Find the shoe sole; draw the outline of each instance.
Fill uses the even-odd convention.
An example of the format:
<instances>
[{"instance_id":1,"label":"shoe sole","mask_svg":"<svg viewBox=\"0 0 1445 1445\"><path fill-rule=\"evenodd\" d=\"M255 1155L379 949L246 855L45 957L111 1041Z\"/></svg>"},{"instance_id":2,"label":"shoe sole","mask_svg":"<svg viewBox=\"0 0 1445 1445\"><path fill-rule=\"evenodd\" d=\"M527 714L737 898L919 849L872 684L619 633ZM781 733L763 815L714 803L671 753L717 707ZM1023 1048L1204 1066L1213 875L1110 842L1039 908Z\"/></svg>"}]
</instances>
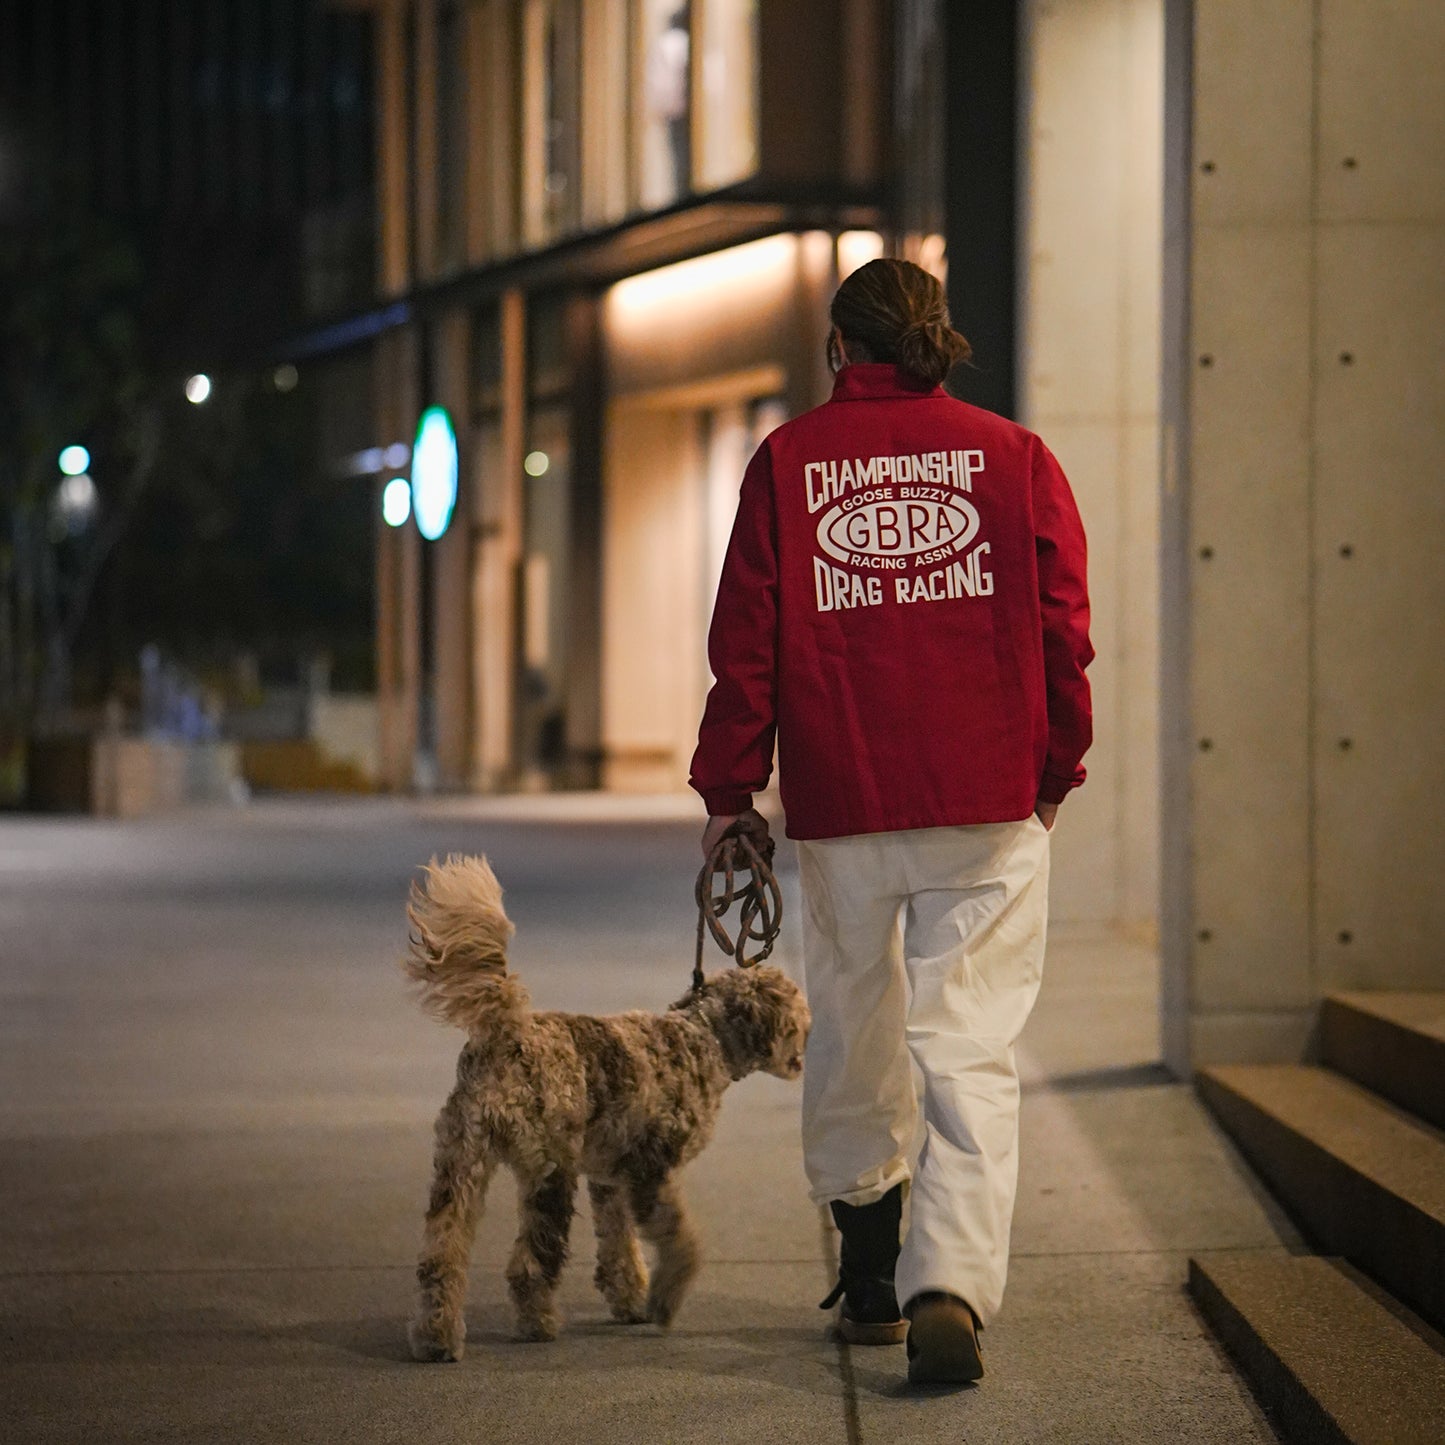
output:
<instances>
[{"instance_id":1,"label":"shoe sole","mask_svg":"<svg viewBox=\"0 0 1445 1445\"><path fill-rule=\"evenodd\" d=\"M910 1348L909 1383L921 1385L972 1383L982 1377L984 1370L975 1334L966 1318L951 1310L924 1310L913 1320L908 1337Z\"/></svg>"},{"instance_id":2,"label":"shoe sole","mask_svg":"<svg viewBox=\"0 0 1445 1445\"><path fill-rule=\"evenodd\" d=\"M887 1323L864 1323L848 1319L840 1313L837 1328L838 1335L847 1343L868 1346L896 1345L904 1342L908 1333L908 1321L901 1319Z\"/></svg>"}]
</instances>

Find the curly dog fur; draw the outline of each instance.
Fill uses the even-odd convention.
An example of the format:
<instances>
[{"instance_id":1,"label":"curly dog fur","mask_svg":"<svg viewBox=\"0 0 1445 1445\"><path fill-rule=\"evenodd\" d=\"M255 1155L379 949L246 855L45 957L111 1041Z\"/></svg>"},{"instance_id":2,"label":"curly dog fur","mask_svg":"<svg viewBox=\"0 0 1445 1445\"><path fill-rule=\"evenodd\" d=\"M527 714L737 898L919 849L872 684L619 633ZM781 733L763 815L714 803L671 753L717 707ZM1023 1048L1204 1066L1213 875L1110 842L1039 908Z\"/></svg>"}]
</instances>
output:
<instances>
[{"instance_id":1,"label":"curly dog fur","mask_svg":"<svg viewBox=\"0 0 1445 1445\"><path fill-rule=\"evenodd\" d=\"M414 931L404 969L420 987L424 1008L469 1033L458 1062L457 1083L437 1120L433 1181L417 1275L421 1298L408 1337L417 1360L455 1361L463 1350L466 1269L485 1191L498 1164L510 1167L519 1182L520 1231L506 1272L521 1339L551 1340L560 1326L553 1295L567 1252L578 1178L585 1175L599 1244L595 1282L619 1322L670 1324L699 1265L699 1248L678 1187L677 1170L707 1145L727 1084L759 1070L789 1079L798 1077L811 1018L799 989L774 967L735 968L713 976L661 1015L633 1012L602 1018L531 1010L525 987L507 969L507 944L514 930L502 907L502 889L485 858L451 856L413 884L407 912ZM637 1234L655 1247L658 1261L649 1281Z\"/></svg>"}]
</instances>

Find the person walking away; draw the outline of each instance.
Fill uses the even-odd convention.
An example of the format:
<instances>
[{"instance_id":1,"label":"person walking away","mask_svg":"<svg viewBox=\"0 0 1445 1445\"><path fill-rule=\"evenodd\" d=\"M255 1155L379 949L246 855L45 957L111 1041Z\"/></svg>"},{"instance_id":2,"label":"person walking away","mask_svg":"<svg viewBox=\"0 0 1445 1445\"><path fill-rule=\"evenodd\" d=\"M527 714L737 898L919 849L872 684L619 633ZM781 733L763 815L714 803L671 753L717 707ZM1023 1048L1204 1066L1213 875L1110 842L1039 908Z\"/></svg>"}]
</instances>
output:
<instances>
[{"instance_id":1,"label":"person walking away","mask_svg":"<svg viewBox=\"0 0 1445 1445\"><path fill-rule=\"evenodd\" d=\"M708 640L713 675L690 777L708 809L704 854L731 828L768 835L752 798L768 784L776 742L782 801L800 863L806 984L814 1019L805 1072L802 1143L813 1199L828 1203L841 1234L838 1326L844 1338L860 1344L907 1342L911 1381L966 1382L983 1374L977 1337L1003 1300L1017 1174L1019 1089L1013 1051L1040 988L1046 929L1049 836L1059 804L1086 777L1081 762L1091 740L1085 536L1066 477L1040 438L1012 422L949 397L940 382L970 347L951 326L942 289L932 276L902 259L876 259L846 278L830 305L831 400L771 432L747 465ZM918 1105L909 1060L921 1071L923 1146L910 1175ZM899 1250L903 1191L909 1189L910 1226Z\"/></svg>"}]
</instances>

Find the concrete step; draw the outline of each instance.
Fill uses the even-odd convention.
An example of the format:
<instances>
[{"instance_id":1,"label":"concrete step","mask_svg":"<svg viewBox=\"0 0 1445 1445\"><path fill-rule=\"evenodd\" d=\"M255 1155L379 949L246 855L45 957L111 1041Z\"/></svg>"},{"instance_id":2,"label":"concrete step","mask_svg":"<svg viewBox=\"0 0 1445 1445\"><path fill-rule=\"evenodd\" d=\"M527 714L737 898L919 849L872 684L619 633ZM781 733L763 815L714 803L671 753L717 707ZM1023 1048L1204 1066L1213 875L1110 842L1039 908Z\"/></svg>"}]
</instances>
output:
<instances>
[{"instance_id":1,"label":"concrete step","mask_svg":"<svg viewBox=\"0 0 1445 1445\"><path fill-rule=\"evenodd\" d=\"M1445 992L1339 992L1325 998L1321 1016L1321 1043L1324 1063L1438 1127L1445 1130Z\"/></svg>"},{"instance_id":2,"label":"concrete step","mask_svg":"<svg viewBox=\"0 0 1445 1445\"><path fill-rule=\"evenodd\" d=\"M1341 1261L1317 1257L1250 1253L1212 1255L1189 1260L1189 1289L1198 1307L1250 1381L1261 1402L1289 1441L1310 1445L1439 1445L1445 1420L1445 1343L1422 1323L1379 1301Z\"/></svg>"},{"instance_id":3,"label":"concrete step","mask_svg":"<svg viewBox=\"0 0 1445 1445\"><path fill-rule=\"evenodd\" d=\"M1329 1069L1309 1066L1218 1066L1200 1072L1198 1091L1249 1160L1321 1253L1342 1255L1437 1327L1445 1327L1445 1135Z\"/></svg>"}]
</instances>

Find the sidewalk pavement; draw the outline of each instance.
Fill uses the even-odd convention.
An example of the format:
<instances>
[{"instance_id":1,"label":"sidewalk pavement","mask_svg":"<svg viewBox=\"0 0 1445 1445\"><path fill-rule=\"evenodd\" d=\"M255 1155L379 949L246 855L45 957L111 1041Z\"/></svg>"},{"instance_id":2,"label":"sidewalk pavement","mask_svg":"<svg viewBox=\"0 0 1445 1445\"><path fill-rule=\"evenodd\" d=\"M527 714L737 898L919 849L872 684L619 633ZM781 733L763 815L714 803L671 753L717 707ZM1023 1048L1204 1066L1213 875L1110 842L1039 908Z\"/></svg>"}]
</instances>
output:
<instances>
[{"instance_id":1,"label":"sidewalk pavement","mask_svg":"<svg viewBox=\"0 0 1445 1445\"><path fill-rule=\"evenodd\" d=\"M450 1084L459 1036L419 1015L397 972L408 870L434 852L488 851L519 929L512 958L539 1006L591 1011L664 1006L686 990L691 961L697 822L676 808L602 801L282 803L133 824L0 819L0 1437L9 1442L549 1442L973 1442L1253 1442L1275 1436L1184 1295L1186 1254L1219 1249L1282 1250L1292 1239L1193 1098L1156 1065L1156 962L1148 948L1115 937L1055 931L1042 998L1026 1037L1022 1168L1009 1297L984 1339L987 1374L979 1387L929 1399L906 1391L902 1349L850 1349L829 1341L817 1303L833 1282L833 1236L807 1197L798 1148L799 1087L761 1076L733 1086L715 1140L685 1182L707 1248L704 1270L672 1331L614 1326L590 1283L593 1255L584 1191L562 1295L569 1326L552 1345L514 1344L502 1273L514 1227L511 1185L499 1179L478 1232L463 1362L448 1367L411 1364L404 1341L435 1113ZM782 965L798 973L796 876L789 870Z\"/></svg>"}]
</instances>

